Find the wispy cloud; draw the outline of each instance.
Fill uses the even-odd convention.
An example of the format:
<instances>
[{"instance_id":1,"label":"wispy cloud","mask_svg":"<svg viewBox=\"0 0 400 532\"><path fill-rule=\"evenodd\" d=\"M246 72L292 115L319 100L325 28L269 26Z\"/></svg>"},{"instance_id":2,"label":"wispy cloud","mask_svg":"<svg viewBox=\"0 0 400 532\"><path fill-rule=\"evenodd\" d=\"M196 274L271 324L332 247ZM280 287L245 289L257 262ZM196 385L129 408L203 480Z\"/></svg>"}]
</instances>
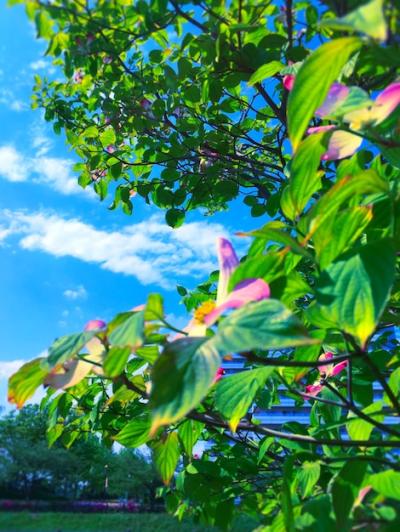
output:
<instances>
[{"instance_id":1,"label":"wispy cloud","mask_svg":"<svg viewBox=\"0 0 400 532\"><path fill-rule=\"evenodd\" d=\"M10 110L18 112L27 110L29 107L27 103L15 97L15 94L11 90L4 88L0 88L0 104L5 106Z\"/></svg>"},{"instance_id":2,"label":"wispy cloud","mask_svg":"<svg viewBox=\"0 0 400 532\"><path fill-rule=\"evenodd\" d=\"M88 196L94 194L88 189L85 191L78 185L76 177L72 174L71 169L73 164L73 160L45 155L49 148L48 138L41 136L36 136L33 140L34 148L36 143L37 153L34 157L25 156L12 145L4 145L0 146L0 177L12 182L21 182L30 180L32 182L40 184L46 184L56 191L66 195L79 194Z\"/></svg>"},{"instance_id":3,"label":"wispy cloud","mask_svg":"<svg viewBox=\"0 0 400 532\"><path fill-rule=\"evenodd\" d=\"M192 222L174 230L168 227L159 216L153 216L148 220L128 226L118 231L99 229L77 218L67 219L56 214L41 212L28 214L20 211L3 211L0 215L0 223L8 232L6 239L13 235L17 237L18 245L25 250L40 251L59 257L73 257L85 262L98 264L101 268L117 273L134 276L144 285L155 283L165 288L173 288L182 277L198 279L216 267L215 248L216 237L227 233L226 229L220 224L208 222Z\"/></svg>"},{"instance_id":4,"label":"wispy cloud","mask_svg":"<svg viewBox=\"0 0 400 532\"><path fill-rule=\"evenodd\" d=\"M73 289L68 289L63 292L63 294L66 299L73 300L86 299L88 294L87 295L87 291L83 285L79 285L79 286Z\"/></svg>"},{"instance_id":5,"label":"wispy cloud","mask_svg":"<svg viewBox=\"0 0 400 532\"><path fill-rule=\"evenodd\" d=\"M52 74L56 71L54 67L50 62L43 59L39 59L35 61L34 61L29 64L30 69L36 72L39 71L43 71L47 74Z\"/></svg>"},{"instance_id":6,"label":"wispy cloud","mask_svg":"<svg viewBox=\"0 0 400 532\"><path fill-rule=\"evenodd\" d=\"M31 129L31 139L32 148L34 149L36 157L44 156L49 152L53 145L53 141L46 133L43 123L43 119L36 122Z\"/></svg>"}]
</instances>

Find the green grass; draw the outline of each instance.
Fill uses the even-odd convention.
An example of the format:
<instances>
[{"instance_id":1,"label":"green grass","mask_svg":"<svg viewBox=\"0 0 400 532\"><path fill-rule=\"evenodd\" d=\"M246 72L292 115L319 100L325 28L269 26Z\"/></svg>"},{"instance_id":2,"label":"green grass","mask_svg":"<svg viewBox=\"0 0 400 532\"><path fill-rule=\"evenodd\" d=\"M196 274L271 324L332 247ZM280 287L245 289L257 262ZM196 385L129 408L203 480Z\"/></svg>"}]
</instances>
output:
<instances>
[{"instance_id":1,"label":"green grass","mask_svg":"<svg viewBox=\"0 0 400 532\"><path fill-rule=\"evenodd\" d=\"M180 523L170 515L164 514L129 514L119 513L113 514L61 513L50 512L40 513L32 513L25 511L23 512L0 512L0 532L7 532L211 532L216 530L191 523ZM239 532L249 532L255 528L256 523L251 523L245 518L239 518L232 530Z\"/></svg>"},{"instance_id":2,"label":"green grass","mask_svg":"<svg viewBox=\"0 0 400 532\"><path fill-rule=\"evenodd\" d=\"M171 516L164 514L107 514L57 513L49 512L41 513L19 512L1 512L0 517L0 531L9 532L121 532L200 532L205 528L195 527L191 524L182 524L178 522Z\"/></svg>"}]
</instances>

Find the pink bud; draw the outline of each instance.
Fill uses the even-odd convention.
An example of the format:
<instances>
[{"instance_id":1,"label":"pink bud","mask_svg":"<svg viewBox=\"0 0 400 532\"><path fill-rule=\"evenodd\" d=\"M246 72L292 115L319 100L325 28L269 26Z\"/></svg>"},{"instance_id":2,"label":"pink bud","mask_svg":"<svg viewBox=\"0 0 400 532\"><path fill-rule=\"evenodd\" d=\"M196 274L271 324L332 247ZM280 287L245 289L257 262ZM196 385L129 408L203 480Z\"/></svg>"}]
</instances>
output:
<instances>
[{"instance_id":1,"label":"pink bud","mask_svg":"<svg viewBox=\"0 0 400 532\"><path fill-rule=\"evenodd\" d=\"M94 320L90 320L86 325L84 330L87 331L95 330L100 329L105 329L106 327L106 323L102 320L96 319Z\"/></svg>"},{"instance_id":2,"label":"pink bud","mask_svg":"<svg viewBox=\"0 0 400 532\"><path fill-rule=\"evenodd\" d=\"M225 373L224 369L221 366L216 372L215 376L214 377L213 383L215 383L219 381L223 376Z\"/></svg>"},{"instance_id":3,"label":"pink bud","mask_svg":"<svg viewBox=\"0 0 400 532\"><path fill-rule=\"evenodd\" d=\"M288 91L291 91L293 88L295 80L295 76L292 74L288 74L283 77L283 84L284 88Z\"/></svg>"},{"instance_id":4,"label":"pink bud","mask_svg":"<svg viewBox=\"0 0 400 532\"><path fill-rule=\"evenodd\" d=\"M84 77L84 73L80 68L79 70L75 71L73 78L76 83L81 83Z\"/></svg>"}]
</instances>

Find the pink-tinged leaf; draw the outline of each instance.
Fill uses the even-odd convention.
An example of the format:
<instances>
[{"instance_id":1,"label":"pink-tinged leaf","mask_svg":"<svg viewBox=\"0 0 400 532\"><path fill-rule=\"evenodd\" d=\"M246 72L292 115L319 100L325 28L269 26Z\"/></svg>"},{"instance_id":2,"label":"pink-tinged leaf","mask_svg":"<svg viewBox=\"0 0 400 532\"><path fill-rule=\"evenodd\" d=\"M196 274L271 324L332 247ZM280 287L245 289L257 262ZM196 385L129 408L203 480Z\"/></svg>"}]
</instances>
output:
<instances>
[{"instance_id":1,"label":"pink-tinged leaf","mask_svg":"<svg viewBox=\"0 0 400 532\"><path fill-rule=\"evenodd\" d=\"M331 376L333 376L337 375L347 367L348 363L348 361L346 360L333 366L331 373Z\"/></svg>"},{"instance_id":2,"label":"pink-tinged leaf","mask_svg":"<svg viewBox=\"0 0 400 532\"><path fill-rule=\"evenodd\" d=\"M308 395L312 395L315 396L319 394L323 387L322 385L318 384L314 384L312 385L308 385L305 390Z\"/></svg>"},{"instance_id":3,"label":"pink-tinged leaf","mask_svg":"<svg viewBox=\"0 0 400 532\"><path fill-rule=\"evenodd\" d=\"M73 386L77 384L85 378L89 374L93 367L93 365L87 362L80 360L74 359L66 362L61 368L53 370L45 379L44 384L54 389L65 389Z\"/></svg>"},{"instance_id":4,"label":"pink-tinged leaf","mask_svg":"<svg viewBox=\"0 0 400 532\"><path fill-rule=\"evenodd\" d=\"M319 366L318 369L319 373L324 376L328 375L330 373L332 366L332 364L326 364L328 365ZM328 352L321 355L318 360L321 361L325 360L327 361L334 357L332 352Z\"/></svg>"},{"instance_id":5,"label":"pink-tinged leaf","mask_svg":"<svg viewBox=\"0 0 400 532\"><path fill-rule=\"evenodd\" d=\"M234 249L230 241L224 238L218 238L217 243L217 251L219 266L219 280L218 284L216 304L219 305L225 301L228 291L229 280L233 272L239 264L239 261Z\"/></svg>"},{"instance_id":6,"label":"pink-tinged leaf","mask_svg":"<svg viewBox=\"0 0 400 532\"><path fill-rule=\"evenodd\" d=\"M354 503L353 508L358 506L361 505L365 497L369 492L372 488L371 484L366 486L362 488L361 488L356 499Z\"/></svg>"},{"instance_id":7,"label":"pink-tinged leaf","mask_svg":"<svg viewBox=\"0 0 400 532\"><path fill-rule=\"evenodd\" d=\"M250 302L254 302L269 298L270 294L270 289L268 284L262 279L248 279L238 284L232 292L230 293L222 304L218 306L204 318L204 322L209 326L213 324L226 310L239 308Z\"/></svg>"},{"instance_id":8,"label":"pink-tinged leaf","mask_svg":"<svg viewBox=\"0 0 400 532\"><path fill-rule=\"evenodd\" d=\"M376 123L380 123L392 113L397 107L400 103L400 82L395 82L387 87L384 91L379 94L375 102L377 110L376 111L377 120Z\"/></svg>"},{"instance_id":9,"label":"pink-tinged leaf","mask_svg":"<svg viewBox=\"0 0 400 532\"><path fill-rule=\"evenodd\" d=\"M102 355L105 349L103 344L97 337L93 337L85 346L90 356L88 358L92 359L95 363L102 363ZM97 330L101 331L105 329L107 325L103 320L92 320L87 323L85 327L85 331ZM103 374L102 370L97 366L92 366L95 372L99 374Z\"/></svg>"},{"instance_id":10,"label":"pink-tinged leaf","mask_svg":"<svg viewBox=\"0 0 400 532\"><path fill-rule=\"evenodd\" d=\"M360 146L363 140L362 137L353 134L346 131L338 130L332 125L315 127L307 129L308 134L312 134L325 131L334 130L329 140L328 149L320 159L326 161L335 160L339 160L350 156L354 154Z\"/></svg>"},{"instance_id":11,"label":"pink-tinged leaf","mask_svg":"<svg viewBox=\"0 0 400 532\"><path fill-rule=\"evenodd\" d=\"M322 118L331 115L341 104L347 97L349 93L349 88L341 83L333 83L324 102L315 112L316 115Z\"/></svg>"},{"instance_id":12,"label":"pink-tinged leaf","mask_svg":"<svg viewBox=\"0 0 400 532\"><path fill-rule=\"evenodd\" d=\"M384 121L400 104L400 82L395 82L387 87L385 90L380 93L373 104L365 108L353 111L348 113L343 117L345 122L350 123L351 128L356 130L364 128L368 125L376 125Z\"/></svg>"}]
</instances>

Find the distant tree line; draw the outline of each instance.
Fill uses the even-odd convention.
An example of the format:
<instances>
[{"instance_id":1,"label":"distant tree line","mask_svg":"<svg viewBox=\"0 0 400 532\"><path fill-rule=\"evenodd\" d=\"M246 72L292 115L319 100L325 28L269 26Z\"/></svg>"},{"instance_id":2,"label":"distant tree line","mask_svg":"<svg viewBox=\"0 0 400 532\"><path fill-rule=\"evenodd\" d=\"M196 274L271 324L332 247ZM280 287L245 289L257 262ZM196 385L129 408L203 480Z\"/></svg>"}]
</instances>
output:
<instances>
[{"instance_id":1,"label":"distant tree line","mask_svg":"<svg viewBox=\"0 0 400 532\"><path fill-rule=\"evenodd\" d=\"M62 441L55 442L53 446L49 447L46 435L46 414L36 405L29 405L17 412L11 412L0 418L0 498L27 499L114 499L125 498L134 499L148 506L154 506L156 490L160 483L151 463L137 451L125 448L119 452L101 443L94 435L90 434L70 448L66 448Z\"/></svg>"}]
</instances>

